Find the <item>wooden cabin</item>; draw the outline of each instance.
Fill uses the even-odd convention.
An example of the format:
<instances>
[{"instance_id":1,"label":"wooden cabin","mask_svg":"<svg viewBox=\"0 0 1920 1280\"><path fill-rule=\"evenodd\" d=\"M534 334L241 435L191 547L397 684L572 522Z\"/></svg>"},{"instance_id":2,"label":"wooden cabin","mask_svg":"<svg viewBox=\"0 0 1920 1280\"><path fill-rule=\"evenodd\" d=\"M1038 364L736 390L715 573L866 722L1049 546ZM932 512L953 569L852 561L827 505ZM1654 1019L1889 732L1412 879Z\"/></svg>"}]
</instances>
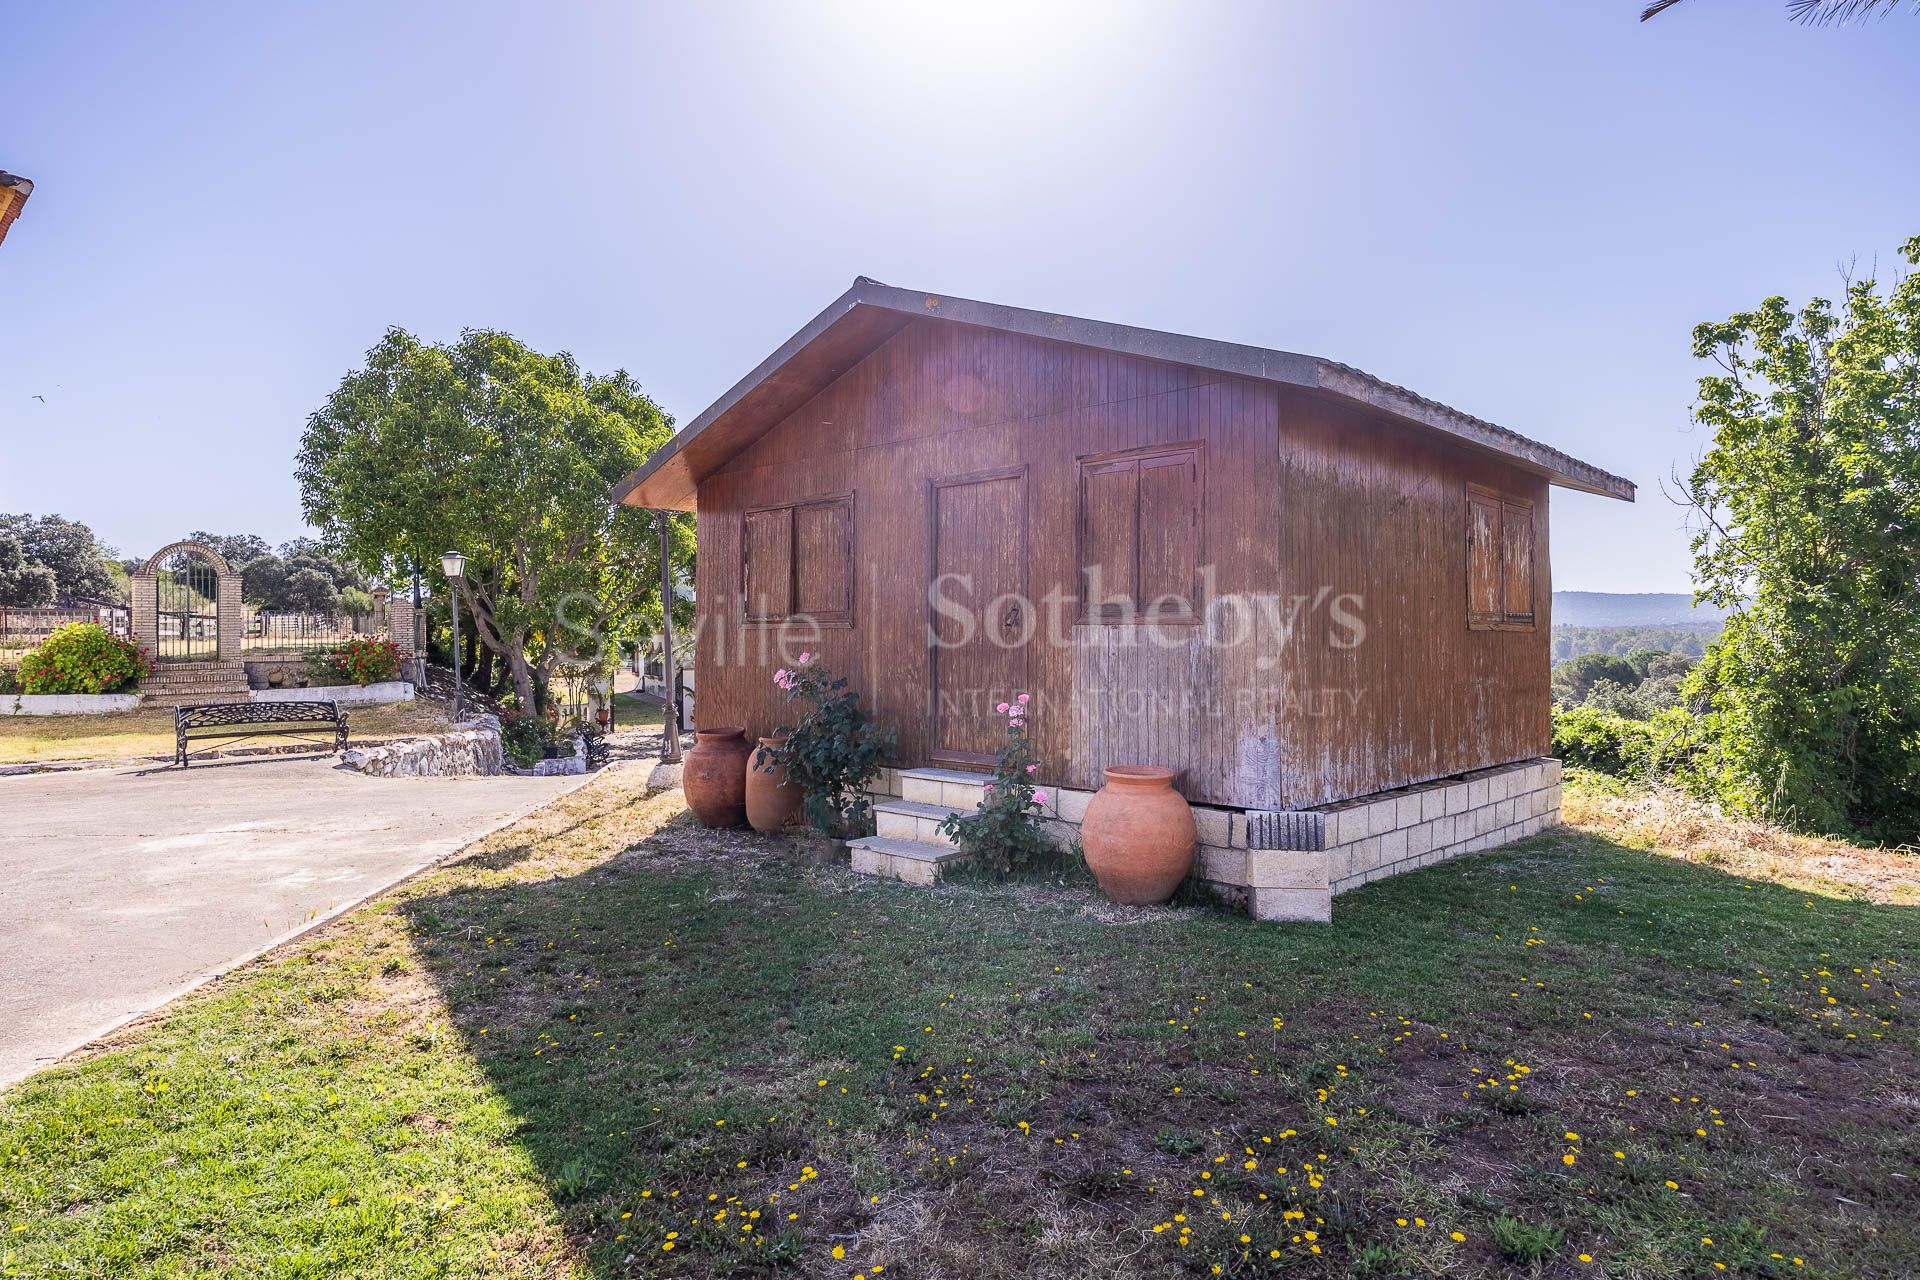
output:
<instances>
[{"instance_id":1,"label":"wooden cabin","mask_svg":"<svg viewBox=\"0 0 1920 1280\"><path fill-rule=\"evenodd\" d=\"M698 719L765 732L791 715L772 674L803 651L823 657L898 734L894 841L931 830L915 806L954 806L991 760L1005 727L994 706L1027 691L1041 778L1060 792L1059 817L1070 822L1111 763L1168 765L1201 815L1206 875L1270 915L1323 917L1333 892L1462 846L1539 829L1558 812L1558 770L1549 763L1549 493L1555 485L1632 501L1633 484L1555 449L1330 360L905 290L862 278L629 477L616 496L628 505L697 512ZM1472 800L1474 780L1516 802L1503 814L1445 824L1452 785ZM1317 883L1260 886L1275 876Z\"/></svg>"}]
</instances>

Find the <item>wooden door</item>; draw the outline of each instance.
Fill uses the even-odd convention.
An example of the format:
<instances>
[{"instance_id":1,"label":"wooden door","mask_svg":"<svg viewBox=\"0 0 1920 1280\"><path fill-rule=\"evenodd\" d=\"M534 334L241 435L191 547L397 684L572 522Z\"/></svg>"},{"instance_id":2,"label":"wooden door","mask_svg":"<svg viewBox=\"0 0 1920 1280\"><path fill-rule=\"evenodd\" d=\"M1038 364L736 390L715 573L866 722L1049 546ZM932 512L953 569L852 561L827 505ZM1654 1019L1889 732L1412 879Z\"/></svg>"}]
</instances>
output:
<instances>
[{"instance_id":1,"label":"wooden door","mask_svg":"<svg viewBox=\"0 0 1920 1280\"><path fill-rule=\"evenodd\" d=\"M1025 595L1027 558L1025 472L1019 469L933 481L930 497L932 562L928 585L931 755L936 763L967 768L990 767L1004 739L1006 717L995 708L1026 689L1026 645L1036 621Z\"/></svg>"}]
</instances>

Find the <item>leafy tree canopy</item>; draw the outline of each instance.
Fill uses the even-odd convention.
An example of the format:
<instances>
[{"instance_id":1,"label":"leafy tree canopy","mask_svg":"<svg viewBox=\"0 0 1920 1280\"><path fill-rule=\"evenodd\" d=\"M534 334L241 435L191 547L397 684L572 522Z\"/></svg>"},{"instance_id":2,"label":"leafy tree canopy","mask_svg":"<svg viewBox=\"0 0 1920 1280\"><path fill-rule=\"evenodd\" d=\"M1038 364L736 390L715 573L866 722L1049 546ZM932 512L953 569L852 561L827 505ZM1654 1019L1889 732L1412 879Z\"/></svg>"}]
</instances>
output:
<instances>
[{"instance_id":1,"label":"leafy tree canopy","mask_svg":"<svg viewBox=\"0 0 1920 1280\"><path fill-rule=\"evenodd\" d=\"M1820 830L1904 839L1920 830L1920 277L1909 273L1884 294L1871 279L1848 283L1841 310L1818 298L1796 311L1781 297L1694 331L1694 353L1720 367L1700 381L1696 416L1715 436L1686 484L1696 516L1695 577L1700 598L1737 610L1689 682L1689 696L1708 700L1710 732L1720 754L1720 798L1742 811ZM1920 265L1920 236L1902 246L1907 263Z\"/></svg>"},{"instance_id":2,"label":"leafy tree canopy","mask_svg":"<svg viewBox=\"0 0 1920 1280\"><path fill-rule=\"evenodd\" d=\"M657 627L659 621L656 516L610 503L610 488L671 436L672 421L624 370L604 377L583 372L569 354L540 354L501 331L466 330L451 344L428 343L395 328L368 352L365 368L350 372L307 424L297 466L307 520L368 573L395 578L415 567L437 574L441 552L458 549L469 557L460 597L486 645L505 659L522 705L533 708L555 667L591 658L624 637ZM679 517L671 521L675 560L691 564L692 523Z\"/></svg>"},{"instance_id":3,"label":"leafy tree canopy","mask_svg":"<svg viewBox=\"0 0 1920 1280\"><path fill-rule=\"evenodd\" d=\"M0 535L18 538L26 559L53 571L57 594L99 601L117 601L123 597L110 566L114 552L101 544L87 525L55 515L0 514Z\"/></svg>"},{"instance_id":4,"label":"leafy tree canopy","mask_svg":"<svg viewBox=\"0 0 1920 1280\"><path fill-rule=\"evenodd\" d=\"M53 570L28 559L19 538L12 535L0 536L0 605L20 607L39 607L51 604L55 597L57 586Z\"/></svg>"}]
</instances>

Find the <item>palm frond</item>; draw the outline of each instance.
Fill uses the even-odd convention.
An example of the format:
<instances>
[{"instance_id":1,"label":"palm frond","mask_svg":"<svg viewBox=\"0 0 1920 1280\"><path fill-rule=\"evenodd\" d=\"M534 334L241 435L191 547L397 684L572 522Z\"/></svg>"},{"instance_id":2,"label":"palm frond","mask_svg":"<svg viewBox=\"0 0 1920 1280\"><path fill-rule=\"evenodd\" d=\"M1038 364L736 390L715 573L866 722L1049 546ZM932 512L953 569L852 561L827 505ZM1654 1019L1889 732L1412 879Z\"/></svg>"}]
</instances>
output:
<instances>
[{"instance_id":1,"label":"palm frond","mask_svg":"<svg viewBox=\"0 0 1920 1280\"><path fill-rule=\"evenodd\" d=\"M1792 19L1811 25L1844 24L1854 20L1892 13L1900 8L1901 0L1789 0L1788 7ZM1920 4L1915 4L1915 11L1920 13Z\"/></svg>"},{"instance_id":2,"label":"palm frond","mask_svg":"<svg viewBox=\"0 0 1920 1280\"><path fill-rule=\"evenodd\" d=\"M1795 21L1811 25L1838 25L1879 15L1892 14L1902 7L1903 0L1788 0L1787 5L1790 16ZM1644 22L1678 4L1681 0L1654 0L1641 11L1640 20ZM1916 14L1920 14L1920 0L1906 0Z\"/></svg>"}]
</instances>

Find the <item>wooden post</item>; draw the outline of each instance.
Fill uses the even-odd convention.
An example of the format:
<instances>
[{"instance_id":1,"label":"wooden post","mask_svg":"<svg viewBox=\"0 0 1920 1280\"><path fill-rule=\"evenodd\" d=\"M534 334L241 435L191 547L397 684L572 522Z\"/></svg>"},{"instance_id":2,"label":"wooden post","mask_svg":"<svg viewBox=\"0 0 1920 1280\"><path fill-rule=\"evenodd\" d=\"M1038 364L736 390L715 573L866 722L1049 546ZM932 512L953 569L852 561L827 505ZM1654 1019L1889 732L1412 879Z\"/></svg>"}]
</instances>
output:
<instances>
[{"instance_id":1,"label":"wooden post","mask_svg":"<svg viewBox=\"0 0 1920 1280\"><path fill-rule=\"evenodd\" d=\"M669 512L656 511L659 529L659 550L663 620L663 741L662 760L671 764L681 760L681 749L678 699L675 692L674 665L673 589L670 556L671 542Z\"/></svg>"}]
</instances>

